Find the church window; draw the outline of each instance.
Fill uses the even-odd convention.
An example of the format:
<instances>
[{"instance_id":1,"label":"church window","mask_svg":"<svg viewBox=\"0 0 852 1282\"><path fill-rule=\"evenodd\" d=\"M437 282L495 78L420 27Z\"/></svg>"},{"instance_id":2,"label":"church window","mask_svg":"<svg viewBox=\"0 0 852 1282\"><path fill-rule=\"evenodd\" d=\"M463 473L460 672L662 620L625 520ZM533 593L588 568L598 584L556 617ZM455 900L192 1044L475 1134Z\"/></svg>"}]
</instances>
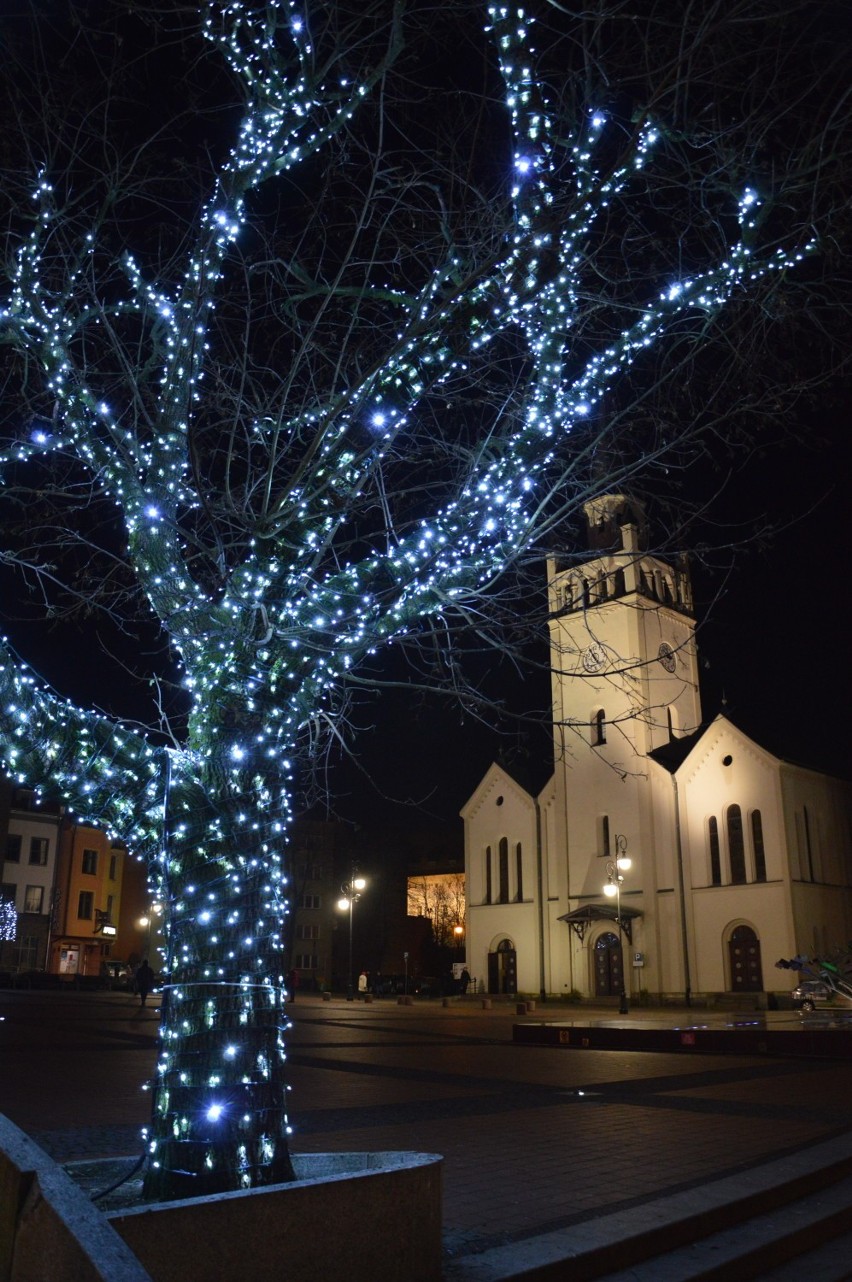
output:
<instances>
[{"instance_id":1,"label":"church window","mask_svg":"<svg viewBox=\"0 0 852 1282\"><path fill-rule=\"evenodd\" d=\"M619 568L615 570L614 581L614 595L618 597L624 595L626 591L626 586L625 573L623 568Z\"/></svg>"},{"instance_id":2,"label":"church window","mask_svg":"<svg viewBox=\"0 0 852 1282\"><path fill-rule=\"evenodd\" d=\"M746 870L743 826L741 808L735 804L728 807L727 814L727 826L730 868L730 878L732 884L744 884L746 880Z\"/></svg>"},{"instance_id":3,"label":"church window","mask_svg":"<svg viewBox=\"0 0 852 1282\"><path fill-rule=\"evenodd\" d=\"M671 706L667 706L666 711L668 735L669 741L673 740L675 736L674 731L673 711Z\"/></svg>"},{"instance_id":4,"label":"church window","mask_svg":"<svg viewBox=\"0 0 852 1282\"><path fill-rule=\"evenodd\" d=\"M598 855L601 857L609 857L611 853L610 834L610 823L608 814L599 816L598 823Z\"/></svg>"},{"instance_id":5,"label":"church window","mask_svg":"<svg viewBox=\"0 0 852 1282\"><path fill-rule=\"evenodd\" d=\"M755 869L755 880L759 882L767 880L765 853L761 813L758 809L751 812L751 824Z\"/></svg>"},{"instance_id":6,"label":"church window","mask_svg":"<svg viewBox=\"0 0 852 1282\"><path fill-rule=\"evenodd\" d=\"M489 905L492 901L493 890L492 881L492 849L490 845L485 849L485 879L486 883L485 896L485 903Z\"/></svg>"},{"instance_id":7,"label":"church window","mask_svg":"<svg viewBox=\"0 0 852 1282\"><path fill-rule=\"evenodd\" d=\"M708 837L710 861L711 884L715 886L721 885L721 861L718 822L715 816L711 816L708 821Z\"/></svg>"},{"instance_id":8,"label":"church window","mask_svg":"<svg viewBox=\"0 0 852 1282\"><path fill-rule=\"evenodd\" d=\"M523 902L523 880L522 857L522 844L517 842L515 851L516 863L516 885L517 889L516 898L517 902Z\"/></svg>"},{"instance_id":9,"label":"church window","mask_svg":"<svg viewBox=\"0 0 852 1282\"><path fill-rule=\"evenodd\" d=\"M806 860L807 872L807 880L815 881L810 815L807 806L803 806L803 821L804 851Z\"/></svg>"},{"instance_id":10,"label":"church window","mask_svg":"<svg viewBox=\"0 0 852 1282\"><path fill-rule=\"evenodd\" d=\"M499 846L499 872L498 903L505 904L509 902L509 864L508 841L505 837L500 839Z\"/></svg>"},{"instance_id":11,"label":"church window","mask_svg":"<svg viewBox=\"0 0 852 1282\"><path fill-rule=\"evenodd\" d=\"M606 744L606 727L605 710L601 709L595 713L592 723L592 742L593 746L602 745Z\"/></svg>"},{"instance_id":12,"label":"church window","mask_svg":"<svg viewBox=\"0 0 852 1282\"><path fill-rule=\"evenodd\" d=\"M583 605L586 609L591 605L590 587L588 579L583 579L582 584L582 595Z\"/></svg>"}]
</instances>

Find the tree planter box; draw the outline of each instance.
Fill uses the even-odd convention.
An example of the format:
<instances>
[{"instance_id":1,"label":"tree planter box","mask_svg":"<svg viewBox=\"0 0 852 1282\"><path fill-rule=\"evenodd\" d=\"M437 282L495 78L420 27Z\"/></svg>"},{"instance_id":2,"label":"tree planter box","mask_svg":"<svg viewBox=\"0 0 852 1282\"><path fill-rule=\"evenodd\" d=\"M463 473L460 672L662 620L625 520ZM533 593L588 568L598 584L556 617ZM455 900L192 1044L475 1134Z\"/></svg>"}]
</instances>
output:
<instances>
[{"instance_id":1,"label":"tree planter box","mask_svg":"<svg viewBox=\"0 0 852 1282\"><path fill-rule=\"evenodd\" d=\"M134 1203L141 1194L141 1179L130 1181L98 1203L90 1202L91 1191L107 1188L132 1169L132 1158L58 1165L13 1124L0 1115L0 1281L7 1282L174 1282L277 1282L281 1277L335 1282L437 1282L441 1275L441 1156L431 1154L396 1152L295 1155L296 1182L260 1189L157 1204Z\"/></svg>"},{"instance_id":2,"label":"tree planter box","mask_svg":"<svg viewBox=\"0 0 852 1282\"><path fill-rule=\"evenodd\" d=\"M441 1276L441 1156L421 1153L380 1152L303 1155L292 1158L299 1180L288 1184L106 1212L106 1219L156 1282L260 1282L284 1277L321 1279L325 1282L436 1282Z\"/></svg>"}]
</instances>

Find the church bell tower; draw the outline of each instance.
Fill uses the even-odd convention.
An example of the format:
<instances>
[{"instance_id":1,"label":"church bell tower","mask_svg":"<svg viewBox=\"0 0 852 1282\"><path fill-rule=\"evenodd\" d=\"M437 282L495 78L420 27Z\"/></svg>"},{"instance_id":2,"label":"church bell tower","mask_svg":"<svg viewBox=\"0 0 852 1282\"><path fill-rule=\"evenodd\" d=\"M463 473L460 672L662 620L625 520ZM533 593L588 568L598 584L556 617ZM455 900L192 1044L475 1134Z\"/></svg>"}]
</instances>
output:
<instances>
[{"instance_id":1,"label":"church bell tower","mask_svg":"<svg viewBox=\"0 0 852 1282\"><path fill-rule=\"evenodd\" d=\"M691 586L685 560L670 562L649 552L646 520L640 503L622 494L606 494L584 504L590 558L581 563L552 559L548 565L555 769L554 782L558 840L565 857L562 890L573 910L587 910L592 919L618 846L631 858L631 872L624 879L621 902L636 923L624 969L637 968L627 987L657 988L655 966L660 915L669 912L676 882L675 856L661 815L668 812L672 797L655 796L655 790L673 786L648 760L648 754L698 729L701 717ZM594 975L596 937L604 927L596 926L586 938L577 927L572 945L574 984L580 991L602 993Z\"/></svg>"}]
</instances>

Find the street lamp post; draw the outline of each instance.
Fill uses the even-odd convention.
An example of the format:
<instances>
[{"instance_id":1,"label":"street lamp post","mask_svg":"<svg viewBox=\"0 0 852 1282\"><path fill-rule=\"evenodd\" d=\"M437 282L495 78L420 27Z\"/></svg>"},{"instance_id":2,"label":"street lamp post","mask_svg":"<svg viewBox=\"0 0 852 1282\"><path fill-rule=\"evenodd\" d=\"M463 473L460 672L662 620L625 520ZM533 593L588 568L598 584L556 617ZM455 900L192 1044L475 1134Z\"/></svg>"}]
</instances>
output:
<instances>
[{"instance_id":1,"label":"street lamp post","mask_svg":"<svg viewBox=\"0 0 852 1282\"><path fill-rule=\"evenodd\" d=\"M463 960L462 956L462 952L464 932L464 927L460 924L456 924L453 928L453 933L455 941L457 961L461 962Z\"/></svg>"},{"instance_id":2,"label":"street lamp post","mask_svg":"<svg viewBox=\"0 0 852 1282\"><path fill-rule=\"evenodd\" d=\"M356 874L354 867L349 881L340 886L342 894L337 906L340 911L348 911L349 917L349 954L347 1000L354 1001L353 941L354 906L367 884L366 879Z\"/></svg>"},{"instance_id":3,"label":"street lamp post","mask_svg":"<svg viewBox=\"0 0 852 1282\"><path fill-rule=\"evenodd\" d=\"M624 878L622 874L631 867L632 860L626 856L627 841L623 835L616 835L615 841L617 856L615 861L608 861L606 865L607 882L602 891L609 898L615 897L621 959L621 986L619 1008L619 1014L627 1014L629 1010L625 985L625 954L623 944L623 927L620 903L620 891Z\"/></svg>"}]
</instances>

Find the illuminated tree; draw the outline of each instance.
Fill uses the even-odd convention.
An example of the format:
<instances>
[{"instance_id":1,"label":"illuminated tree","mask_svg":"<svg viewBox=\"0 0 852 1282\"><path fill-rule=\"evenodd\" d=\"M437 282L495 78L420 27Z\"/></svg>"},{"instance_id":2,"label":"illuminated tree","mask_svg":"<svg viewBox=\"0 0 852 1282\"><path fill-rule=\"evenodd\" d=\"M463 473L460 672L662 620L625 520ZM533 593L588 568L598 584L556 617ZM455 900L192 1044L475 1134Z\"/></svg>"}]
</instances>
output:
<instances>
[{"instance_id":1,"label":"illuminated tree","mask_svg":"<svg viewBox=\"0 0 852 1282\"><path fill-rule=\"evenodd\" d=\"M5 647L0 662L4 766L17 781L59 792L83 820L103 823L149 861L155 894L165 907L167 989L150 1142L149 1196L170 1197L271 1183L291 1177L286 1110L284 958L289 957L287 835L295 790L323 732L337 733L344 699L370 656L417 633L480 625L492 586L588 494L596 449L619 450L602 403L667 338L681 350L711 330L726 305L775 278L814 249L807 217L764 221L760 185L734 182L741 167L711 151L724 134L697 147L701 217L673 231L674 194L687 192L689 141L650 111L576 104L537 75L533 18L513 5L488 11L492 82L503 81L503 115L478 174L442 185L424 160L414 113L395 126L387 100L403 58L404 15L391 4L343 6L236 2L202 5L197 34L228 74L212 71L212 93L234 97L214 128L231 139L222 155L199 131L196 146L210 172L206 198L191 209L196 172L170 177L130 156L131 186L95 179L79 160L57 175L47 163L32 175L31 208L8 215L12 244L0 329L7 356L6 393L22 397L3 457L11 496L29 467L51 469L53 488L86 493L86 511L106 499L119 534L107 554L119 580L130 571L181 666L190 709L179 741L166 742L54 694ZM618 461L616 479L676 447L663 439ZM20 548L16 557L39 586L63 568ZM498 154L513 175L481 197ZM202 94L197 119L213 111Z\"/></svg>"}]
</instances>

